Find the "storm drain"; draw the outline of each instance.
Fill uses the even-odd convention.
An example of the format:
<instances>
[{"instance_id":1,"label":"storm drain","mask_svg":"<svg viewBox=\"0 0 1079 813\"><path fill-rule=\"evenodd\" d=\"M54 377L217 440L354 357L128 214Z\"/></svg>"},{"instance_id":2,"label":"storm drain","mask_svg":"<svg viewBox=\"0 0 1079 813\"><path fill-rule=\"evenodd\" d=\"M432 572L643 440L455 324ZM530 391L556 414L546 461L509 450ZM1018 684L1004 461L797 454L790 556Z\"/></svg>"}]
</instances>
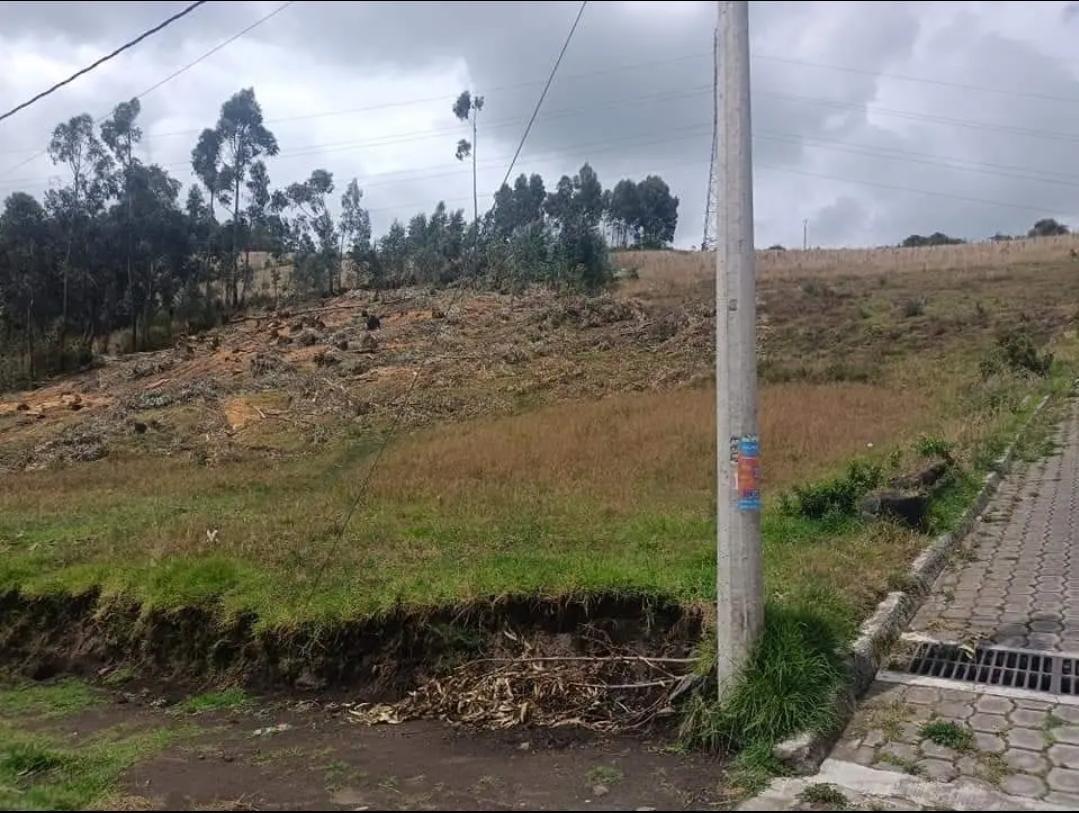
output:
<instances>
[{"instance_id":1,"label":"storm drain","mask_svg":"<svg viewBox=\"0 0 1079 813\"><path fill-rule=\"evenodd\" d=\"M936 643L921 643L917 647L906 669L910 674L997 686L1019 688L1059 695L1079 696L1079 659L1063 655L988 647L964 648L955 645Z\"/></svg>"}]
</instances>

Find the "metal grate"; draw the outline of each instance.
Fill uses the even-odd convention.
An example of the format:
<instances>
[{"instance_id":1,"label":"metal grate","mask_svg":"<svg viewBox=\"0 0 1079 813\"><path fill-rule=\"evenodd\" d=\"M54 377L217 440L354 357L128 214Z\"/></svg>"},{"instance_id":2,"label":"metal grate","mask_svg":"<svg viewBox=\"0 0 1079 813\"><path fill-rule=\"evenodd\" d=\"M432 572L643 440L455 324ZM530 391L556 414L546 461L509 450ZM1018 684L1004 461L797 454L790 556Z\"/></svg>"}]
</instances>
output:
<instances>
[{"instance_id":1,"label":"metal grate","mask_svg":"<svg viewBox=\"0 0 1079 813\"><path fill-rule=\"evenodd\" d=\"M1071 656L994 647L961 648L955 645L935 643L922 643L917 646L906 670L912 674L961 681L975 682L987 685L1019 688L1060 695L1079 696L1079 659Z\"/></svg>"}]
</instances>

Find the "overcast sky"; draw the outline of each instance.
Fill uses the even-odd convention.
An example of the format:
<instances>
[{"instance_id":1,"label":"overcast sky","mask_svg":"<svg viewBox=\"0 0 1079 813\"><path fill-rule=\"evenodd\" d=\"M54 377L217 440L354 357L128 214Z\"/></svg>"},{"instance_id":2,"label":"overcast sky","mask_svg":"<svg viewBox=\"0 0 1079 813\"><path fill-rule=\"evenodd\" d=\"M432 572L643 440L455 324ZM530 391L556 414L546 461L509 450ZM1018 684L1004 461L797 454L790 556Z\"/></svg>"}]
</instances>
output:
<instances>
[{"instance_id":1,"label":"overcast sky","mask_svg":"<svg viewBox=\"0 0 1079 813\"><path fill-rule=\"evenodd\" d=\"M751 4L757 245L801 245L803 219L808 219L811 245L888 245L913 232L941 231L977 240L998 231L1022 233L1041 215L1079 223L1079 2L775 3ZM188 185L190 151L200 129L215 123L221 102L241 87L253 86L282 152L268 163L274 186L301 179L316 167L332 170L340 192L351 177L359 178L376 232L440 201L471 210L471 174L453 155L456 140L469 134L450 111L453 98L465 87L485 96L478 146L481 210L490 204L579 3L365 3L300 1L143 98L143 159L160 163ZM713 2L590 2L518 164L518 171L541 173L549 187L588 160L608 187L621 178L661 174L680 198L677 244L686 247L701 242L711 141ZM0 196L20 188L38 195L64 177L43 155L16 167L45 147L54 124L82 111L103 117L115 103L139 93L282 5L278 2L213 2L0 125ZM93 3L0 2L0 107L8 109L185 6L187 2Z\"/></svg>"}]
</instances>

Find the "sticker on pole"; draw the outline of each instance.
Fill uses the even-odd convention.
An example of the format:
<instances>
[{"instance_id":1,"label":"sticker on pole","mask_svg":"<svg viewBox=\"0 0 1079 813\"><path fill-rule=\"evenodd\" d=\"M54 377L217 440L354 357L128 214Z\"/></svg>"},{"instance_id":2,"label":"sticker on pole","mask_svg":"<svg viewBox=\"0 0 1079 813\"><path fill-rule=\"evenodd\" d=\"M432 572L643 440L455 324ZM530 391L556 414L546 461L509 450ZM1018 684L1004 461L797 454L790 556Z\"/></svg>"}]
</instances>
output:
<instances>
[{"instance_id":1,"label":"sticker on pole","mask_svg":"<svg viewBox=\"0 0 1079 813\"><path fill-rule=\"evenodd\" d=\"M738 506L740 511L759 511L761 507L760 481L761 477L760 450L758 437L753 435L747 435L742 437L738 444L738 451L736 473L736 485L738 493Z\"/></svg>"}]
</instances>

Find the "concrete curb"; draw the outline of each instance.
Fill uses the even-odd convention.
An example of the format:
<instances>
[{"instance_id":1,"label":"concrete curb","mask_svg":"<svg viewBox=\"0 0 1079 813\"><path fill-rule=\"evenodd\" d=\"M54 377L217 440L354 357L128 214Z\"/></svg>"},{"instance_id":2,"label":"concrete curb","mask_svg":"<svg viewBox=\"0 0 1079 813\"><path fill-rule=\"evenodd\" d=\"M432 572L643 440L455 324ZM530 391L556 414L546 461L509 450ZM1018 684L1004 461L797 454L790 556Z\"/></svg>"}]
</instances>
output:
<instances>
[{"instance_id":1,"label":"concrete curb","mask_svg":"<svg viewBox=\"0 0 1079 813\"><path fill-rule=\"evenodd\" d=\"M861 626L859 634L852 645L848 661L852 682L832 701L838 713L836 730L826 733L803 732L775 746L773 754L791 772L798 775L808 775L816 772L853 713L858 701L869 688L887 653L924 601L932 585L961 541L966 537L998 488L1013 459L1016 445L1051 398L1048 393L1039 402L1000 457L995 460L977 495L965 512L954 530L940 535L913 562L907 578L908 590L891 592L878 605L874 612Z\"/></svg>"}]
</instances>

